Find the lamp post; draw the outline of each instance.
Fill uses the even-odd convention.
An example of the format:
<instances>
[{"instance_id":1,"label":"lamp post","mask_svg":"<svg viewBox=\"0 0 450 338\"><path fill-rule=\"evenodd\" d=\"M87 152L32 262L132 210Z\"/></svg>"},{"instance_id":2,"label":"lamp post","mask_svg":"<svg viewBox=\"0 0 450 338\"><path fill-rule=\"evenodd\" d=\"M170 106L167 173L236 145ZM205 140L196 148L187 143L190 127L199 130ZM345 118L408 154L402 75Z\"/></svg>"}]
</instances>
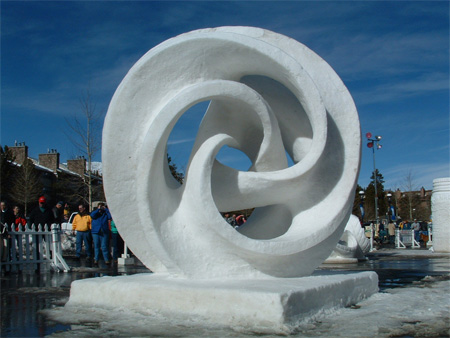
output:
<instances>
[{"instance_id":1,"label":"lamp post","mask_svg":"<svg viewBox=\"0 0 450 338\"><path fill-rule=\"evenodd\" d=\"M386 214L386 220L389 224L389 222L392 218L393 217L389 217L389 213L391 208L391 199L392 195L389 191L386 195L386 196L388 199L388 206Z\"/></svg>"},{"instance_id":2,"label":"lamp post","mask_svg":"<svg viewBox=\"0 0 450 338\"><path fill-rule=\"evenodd\" d=\"M389 210L391 210L392 215L390 219L389 218L388 216L388 221L390 220L394 220L395 215L394 214L392 211L391 204L391 199L392 195L390 192L386 195L388 198L388 213L387 213L389 217Z\"/></svg>"},{"instance_id":3,"label":"lamp post","mask_svg":"<svg viewBox=\"0 0 450 338\"><path fill-rule=\"evenodd\" d=\"M373 151L373 155L374 175L374 179L375 199L375 216L376 224L379 224L378 215L378 205L377 186L377 176L376 172L375 153L375 148L378 149L382 149L382 145L378 142L383 138L380 136L375 136L374 140L373 138L372 140L372 134L369 132L365 134L369 142L367 143L367 147L372 149Z\"/></svg>"},{"instance_id":4,"label":"lamp post","mask_svg":"<svg viewBox=\"0 0 450 338\"><path fill-rule=\"evenodd\" d=\"M364 223L365 210L364 209L364 203L365 195L363 190L361 190L360 192L359 190L360 202L360 206L361 218L361 222Z\"/></svg>"}]
</instances>

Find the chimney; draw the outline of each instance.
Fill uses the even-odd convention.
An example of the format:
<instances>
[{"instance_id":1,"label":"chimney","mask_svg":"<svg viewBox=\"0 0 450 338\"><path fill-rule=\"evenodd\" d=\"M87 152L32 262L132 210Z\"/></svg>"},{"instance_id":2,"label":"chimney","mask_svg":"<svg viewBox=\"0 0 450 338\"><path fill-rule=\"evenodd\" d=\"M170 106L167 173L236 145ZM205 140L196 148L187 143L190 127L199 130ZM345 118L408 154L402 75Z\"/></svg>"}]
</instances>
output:
<instances>
[{"instance_id":1,"label":"chimney","mask_svg":"<svg viewBox=\"0 0 450 338\"><path fill-rule=\"evenodd\" d=\"M68 160L67 162L67 166L69 170L74 172L80 175L80 176L84 176L86 169L86 159L83 157L81 156L76 159Z\"/></svg>"},{"instance_id":2,"label":"chimney","mask_svg":"<svg viewBox=\"0 0 450 338\"><path fill-rule=\"evenodd\" d=\"M28 157L28 146L26 146L24 142L19 143L16 141L14 146L9 148L11 151L12 156L15 157L15 162L22 165Z\"/></svg>"},{"instance_id":3,"label":"chimney","mask_svg":"<svg viewBox=\"0 0 450 338\"><path fill-rule=\"evenodd\" d=\"M47 153L45 154L39 154L39 164L50 169L55 172L56 172L59 167L60 154L58 153L56 149L49 149Z\"/></svg>"}]
</instances>

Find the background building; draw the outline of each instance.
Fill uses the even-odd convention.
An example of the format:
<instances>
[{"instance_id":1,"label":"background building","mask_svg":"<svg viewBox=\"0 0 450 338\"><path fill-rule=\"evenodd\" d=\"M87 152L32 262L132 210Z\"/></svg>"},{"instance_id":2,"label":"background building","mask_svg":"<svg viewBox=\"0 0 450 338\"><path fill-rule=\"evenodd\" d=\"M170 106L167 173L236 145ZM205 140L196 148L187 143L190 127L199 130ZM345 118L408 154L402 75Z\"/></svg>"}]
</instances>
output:
<instances>
[{"instance_id":1,"label":"background building","mask_svg":"<svg viewBox=\"0 0 450 338\"><path fill-rule=\"evenodd\" d=\"M17 143L10 147L6 146L1 148L1 199L7 201L10 205L17 204L27 211L36 206L39 196L46 196L49 205L55 205L58 201L62 201L74 207L79 203L88 203L88 179L90 174L92 185L93 200L104 200L103 185L101 171L94 171L89 174L86 169L86 159L82 157L71 159L64 163L60 163L60 155L56 149L48 149L46 153L39 154L38 159L28 157L28 147L23 143Z\"/></svg>"}]
</instances>

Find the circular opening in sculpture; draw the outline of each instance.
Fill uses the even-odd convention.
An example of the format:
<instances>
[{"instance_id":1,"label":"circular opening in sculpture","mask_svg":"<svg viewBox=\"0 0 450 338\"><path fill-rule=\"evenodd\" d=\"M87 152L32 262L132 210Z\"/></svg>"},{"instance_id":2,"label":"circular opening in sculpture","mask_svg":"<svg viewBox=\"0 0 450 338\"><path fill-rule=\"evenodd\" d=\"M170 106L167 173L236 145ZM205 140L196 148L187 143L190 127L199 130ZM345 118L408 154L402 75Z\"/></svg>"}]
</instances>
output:
<instances>
[{"instance_id":1,"label":"circular opening in sculpture","mask_svg":"<svg viewBox=\"0 0 450 338\"><path fill-rule=\"evenodd\" d=\"M195 138L204 115L211 101L204 101L198 103L191 107L181 115L171 132L167 144L167 153L171 158L172 164L176 165L179 172L185 175L189 159L195 140Z\"/></svg>"},{"instance_id":2,"label":"circular opening in sculpture","mask_svg":"<svg viewBox=\"0 0 450 338\"><path fill-rule=\"evenodd\" d=\"M222 164L240 171L247 171L252 165L251 161L245 153L237 149L227 146L223 146L215 158Z\"/></svg>"},{"instance_id":3,"label":"circular opening in sculpture","mask_svg":"<svg viewBox=\"0 0 450 338\"><path fill-rule=\"evenodd\" d=\"M266 76L256 75L246 75L240 79L240 82L257 91L268 103L276 117L280 130L284 146L289 167L296 164L302 160L310 150L312 144L313 134L311 123L303 107L294 94L284 85L278 81Z\"/></svg>"},{"instance_id":4,"label":"circular opening in sculpture","mask_svg":"<svg viewBox=\"0 0 450 338\"><path fill-rule=\"evenodd\" d=\"M171 132L167 144L167 153L170 158L171 164L176 166L179 173L185 175L190 155L192 151L197 133L202 120L211 101L203 101L192 106L181 115ZM234 169L241 171L246 171L252 166L252 162L246 154L242 151L228 146L223 146L217 155L216 158L220 163ZM290 164L292 164L292 161L287 153Z\"/></svg>"}]
</instances>

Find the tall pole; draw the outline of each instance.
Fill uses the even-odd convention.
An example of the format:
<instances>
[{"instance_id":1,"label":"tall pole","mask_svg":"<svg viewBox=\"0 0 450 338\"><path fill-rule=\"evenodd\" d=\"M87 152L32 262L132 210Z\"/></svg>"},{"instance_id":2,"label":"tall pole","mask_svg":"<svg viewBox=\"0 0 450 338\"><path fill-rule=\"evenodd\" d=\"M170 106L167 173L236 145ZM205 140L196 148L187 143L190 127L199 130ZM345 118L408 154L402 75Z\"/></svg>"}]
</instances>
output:
<instances>
[{"instance_id":1,"label":"tall pole","mask_svg":"<svg viewBox=\"0 0 450 338\"><path fill-rule=\"evenodd\" d=\"M375 205L375 216L376 224L379 224L378 217L378 203L377 186L377 182L378 182L376 169L375 156L375 144L377 149L381 149L382 146L378 143L382 138L381 136L375 136L374 140L373 138L372 140L372 135L369 131L369 133L366 133L366 136L369 142L368 142L367 146L373 150L373 155L374 175L374 179Z\"/></svg>"},{"instance_id":2,"label":"tall pole","mask_svg":"<svg viewBox=\"0 0 450 338\"><path fill-rule=\"evenodd\" d=\"M364 218L365 214L364 207L364 191L360 190L362 191L359 191L360 199L360 206L361 218L361 222L364 223Z\"/></svg>"},{"instance_id":3,"label":"tall pole","mask_svg":"<svg viewBox=\"0 0 450 338\"><path fill-rule=\"evenodd\" d=\"M398 200L397 195L396 193L398 192L394 192L394 193L393 197L394 195L395 205L395 221L398 222Z\"/></svg>"},{"instance_id":4,"label":"tall pole","mask_svg":"<svg viewBox=\"0 0 450 338\"><path fill-rule=\"evenodd\" d=\"M388 197L388 210L387 214L388 218L388 222L396 220L395 210L393 208L391 201L392 193L390 192L388 192L386 196ZM389 217L389 212L391 212L391 217Z\"/></svg>"},{"instance_id":5,"label":"tall pole","mask_svg":"<svg viewBox=\"0 0 450 338\"><path fill-rule=\"evenodd\" d=\"M375 216L376 224L378 224L378 204L377 185L377 176L375 158L375 147L372 147L373 153L373 157L374 175L374 183L375 199L374 197L375 205Z\"/></svg>"}]
</instances>

